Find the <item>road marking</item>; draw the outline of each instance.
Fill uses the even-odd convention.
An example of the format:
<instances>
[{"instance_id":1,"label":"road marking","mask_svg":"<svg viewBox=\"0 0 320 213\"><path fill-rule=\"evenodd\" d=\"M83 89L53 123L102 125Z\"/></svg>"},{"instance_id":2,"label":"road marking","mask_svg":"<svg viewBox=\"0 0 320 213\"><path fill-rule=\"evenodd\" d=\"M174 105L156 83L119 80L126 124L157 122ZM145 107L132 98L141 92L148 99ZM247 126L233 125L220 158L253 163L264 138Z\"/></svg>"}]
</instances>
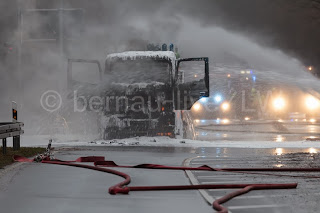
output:
<instances>
[{"instance_id":1,"label":"road marking","mask_svg":"<svg viewBox=\"0 0 320 213\"><path fill-rule=\"evenodd\" d=\"M191 166L193 164L198 164L202 163L200 164L211 162L221 161L225 162L230 161L235 162L233 161L238 162L240 161L238 160L234 159L236 160L221 159L216 159L218 160L214 160L202 161L195 161L191 162ZM243 160L240 162L249 162L247 161L243 161ZM251 160L252 162L255 160Z\"/></svg>"},{"instance_id":2,"label":"road marking","mask_svg":"<svg viewBox=\"0 0 320 213\"><path fill-rule=\"evenodd\" d=\"M229 171L231 172L219 171L207 171L208 173L201 171L191 171L198 177L223 177L221 178L228 177L232 177L236 178L245 177L252 175L252 174L243 173L237 172L233 172ZM210 173L213 174L215 175L210 175ZM221 175L216 175L216 174L220 174ZM217 173L214 173L215 172Z\"/></svg>"},{"instance_id":3,"label":"road marking","mask_svg":"<svg viewBox=\"0 0 320 213\"><path fill-rule=\"evenodd\" d=\"M210 173L215 172L221 174L225 173L226 174L230 174L230 175L235 173L231 173L228 171L222 171L208 170L195 170L191 172L198 173L205 173L206 172Z\"/></svg>"},{"instance_id":4,"label":"road marking","mask_svg":"<svg viewBox=\"0 0 320 213\"><path fill-rule=\"evenodd\" d=\"M266 162L288 162L286 161L295 163L300 161L296 160L286 159L279 159L271 158L269 159L262 160L258 162L256 161L258 160L234 160L222 159L216 160L200 161L192 161L191 164L207 163L210 162L237 162L241 163L252 162L258 163L260 162L262 164Z\"/></svg>"},{"instance_id":5,"label":"road marking","mask_svg":"<svg viewBox=\"0 0 320 213\"><path fill-rule=\"evenodd\" d=\"M211 205L217 198L213 198L215 197L209 195L208 191L202 189L198 191L200 192L200 193L207 202ZM189 179L192 185L198 185L199 183L197 179L195 177L193 173L189 170L185 170L185 172ZM183 166L190 166L190 162L194 159L198 158L196 157L192 158L190 158L186 159L183 163ZM231 211L228 212L231 213Z\"/></svg>"},{"instance_id":6,"label":"road marking","mask_svg":"<svg viewBox=\"0 0 320 213\"><path fill-rule=\"evenodd\" d=\"M232 198L234 199L257 199L269 197L280 197L284 196L289 197L295 196L297 195L289 194L278 194L276 195L252 195L246 196L244 195L236 197ZM320 196L320 193L315 193L312 195L316 196Z\"/></svg>"},{"instance_id":7,"label":"road marking","mask_svg":"<svg viewBox=\"0 0 320 213\"><path fill-rule=\"evenodd\" d=\"M189 178L191 183L195 185L196 184L240 184L238 183L245 184L254 184L258 181L254 178L253 181L241 181L241 178L247 178L248 174L242 173L233 173L220 171L216 171L213 176L209 175L211 171L190 171L186 170L185 172ZM190 166L190 164L197 165L202 164L206 164L206 165L214 163L223 164L223 166L237 162L237 165L243 163L253 162L258 163L253 160L247 160L219 159L215 159L211 162L206 159L202 159L199 161L194 159L199 159L199 157L194 158L190 158L185 160L183 164L185 166ZM217 192L221 192L217 194L221 194L222 191L228 193L231 191L235 191L239 189L210 189L206 190L198 190L201 194L208 203L211 204L222 196L217 197L217 195L211 195ZM265 208L269 208L290 207L287 205L278 205L274 204L264 205L245 205L241 206L241 203L239 206L235 205L236 206L228 206L229 212L231 212L231 210L252 209L251 211L254 211L254 209ZM250 195L244 196L244 195L233 198L234 199L263 199L269 197L276 197L287 196L287 194L283 195L284 194L272 194L270 195ZM277 161L269 158L268 160L277 163ZM219 178L224 180L220 181L216 181L214 180ZM202 182L201 179L210 180L214 181L206 181ZM261 163L262 166L266 164ZM218 168L223 168L222 166ZM283 162L283 158L281 161Z\"/></svg>"},{"instance_id":8,"label":"road marking","mask_svg":"<svg viewBox=\"0 0 320 213\"><path fill-rule=\"evenodd\" d=\"M265 165L266 162L263 162L263 161L257 164L257 162L255 161L241 161L237 160L239 161L223 161L223 164L229 164L235 162L239 165L243 164L247 164L253 162L257 165ZM268 160L267 164L275 164L284 163L284 161L286 165L292 164L294 165L299 161L292 161L288 160L288 162L287 162L283 160L278 160L280 161L274 160ZM213 165L222 164L222 162L212 161L213 162L208 161L206 162L192 162L191 165Z\"/></svg>"},{"instance_id":9,"label":"road marking","mask_svg":"<svg viewBox=\"0 0 320 213\"><path fill-rule=\"evenodd\" d=\"M270 204L272 205L253 205L237 206L228 206L228 209L233 210L248 209L253 209L268 208L273 208L286 207L290 207L287 205L274 205Z\"/></svg>"},{"instance_id":10,"label":"road marking","mask_svg":"<svg viewBox=\"0 0 320 213\"><path fill-rule=\"evenodd\" d=\"M213 192L224 191L222 192L229 191L235 191L238 189L233 189L235 188L231 189L208 189L208 191Z\"/></svg>"},{"instance_id":11,"label":"road marking","mask_svg":"<svg viewBox=\"0 0 320 213\"><path fill-rule=\"evenodd\" d=\"M258 183L254 183L251 181L241 181L237 180L239 181L226 181L210 182L203 182L201 181L202 184L231 184L235 183L240 184L244 184L248 183L253 184L260 184ZM211 190L213 189L209 189L209 191Z\"/></svg>"},{"instance_id":12,"label":"road marking","mask_svg":"<svg viewBox=\"0 0 320 213\"><path fill-rule=\"evenodd\" d=\"M279 194L277 195L259 195L243 196L239 196L232 199L258 199L270 197L279 197L284 196L283 194ZM284 195L287 196L292 196L294 195L286 194Z\"/></svg>"},{"instance_id":13,"label":"road marking","mask_svg":"<svg viewBox=\"0 0 320 213\"><path fill-rule=\"evenodd\" d=\"M198 179L208 179L223 178L234 179L234 177L243 177L243 175L232 175L232 177L225 177L228 175L221 175L219 176L197 176Z\"/></svg>"}]
</instances>

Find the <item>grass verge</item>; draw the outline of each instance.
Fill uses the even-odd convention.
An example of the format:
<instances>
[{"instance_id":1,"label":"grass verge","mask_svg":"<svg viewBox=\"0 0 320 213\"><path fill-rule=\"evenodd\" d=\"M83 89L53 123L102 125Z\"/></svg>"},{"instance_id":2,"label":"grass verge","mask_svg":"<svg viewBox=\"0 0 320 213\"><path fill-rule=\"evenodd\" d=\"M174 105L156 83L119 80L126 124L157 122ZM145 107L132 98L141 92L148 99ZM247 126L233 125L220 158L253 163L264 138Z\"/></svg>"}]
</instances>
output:
<instances>
[{"instance_id":1,"label":"grass verge","mask_svg":"<svg viewBox=\"0 0 320 213\"><path fill-rule=\"evenodd\" d=\"M2 146L0 149L0 168L4 168L3 167L13 163L12 155L20 155L26 157L31 157L39 153L43 153L45 150L45 148L35 147L21 147L20 150L18 150L14 151L11 147L7 147L7 154L5 155L2 154Z\"/></svg>"}]
</instances>

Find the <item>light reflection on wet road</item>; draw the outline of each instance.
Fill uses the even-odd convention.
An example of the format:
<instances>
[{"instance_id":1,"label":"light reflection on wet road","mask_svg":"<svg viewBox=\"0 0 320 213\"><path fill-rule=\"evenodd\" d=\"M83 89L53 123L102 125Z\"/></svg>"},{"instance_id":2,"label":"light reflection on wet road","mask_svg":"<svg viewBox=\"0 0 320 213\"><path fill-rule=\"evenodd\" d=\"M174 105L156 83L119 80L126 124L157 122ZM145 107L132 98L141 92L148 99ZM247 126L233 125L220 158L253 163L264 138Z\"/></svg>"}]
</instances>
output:
<instances>
[{"instance_id":1,"label":"light reflection on wet road","mask_svg":"<svg viewBox=\"0 0 320 213\"><path fill-rule=\"evenodd\" d=\"M282 190L264 190L252 191L247 194L239 196L224 204L232 212L236 213L279 212L319 212L320 208L318 202L320 194L317 189L320 180L316 178L294 177L289 176L309 175L317 177L318 173L281 172L276 174L289 175L280 177L269 175L264 175L257 173L253 174L247 173L219 172L197 171L187 171L187 174L193 184L215 184L260 183L298 183L298 189ZM287 148L265 149L244 149L222 148L200 148L198 157L189 159L185 161L185 165L197 167L203 165L207 165L216 168L279 168L283 167L300 168L314 168L319 166L319 156L316 154L317 150L313 148L305 149L291 149ZM210 203L223 196L234 191L234 189L212 189L210 190L199 190L204 198Z\"/></svg>"},{"instance_id":2,"label":"light reflection on wet road","mask_svg":"<svg viewBox=\"0 0 320 213\"><path fill-rule=\"evenodd\" d=\"M269 121L261 122L238 122L238 123L230 121L230 124L216 124L217 121L207 120L203 120L194 123L196 132L196 140L215 141L266 141L283 142L298 141L313 140L317 141L317 138L320 138L320 124L303 123L289 122L284 122L282 123Z\"/></svg>"}]
</instances>

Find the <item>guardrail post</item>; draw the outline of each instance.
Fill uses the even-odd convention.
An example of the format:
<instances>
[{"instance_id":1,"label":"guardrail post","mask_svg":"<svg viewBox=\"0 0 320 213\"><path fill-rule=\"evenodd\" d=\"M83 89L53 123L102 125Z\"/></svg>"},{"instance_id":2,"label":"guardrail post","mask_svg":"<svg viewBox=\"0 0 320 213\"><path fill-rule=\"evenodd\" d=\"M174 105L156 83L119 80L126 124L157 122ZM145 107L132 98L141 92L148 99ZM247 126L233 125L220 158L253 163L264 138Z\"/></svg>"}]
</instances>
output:
<instances>
[{"instance_id":1,"label":"guardrail post","mask_svg":"<svg viewBox=\"0 0 320 213\"><path fill-rule=\"evenodd\" d=\"M17 122L18 118L18 107L16 102L12 101L12 122L15 123ZM13 139L13 150L19 150L20 148L20 136L18 135L19 136L14 136Z\"/></svg>"},{"instance_id":2,"label":"guardrail post","mask_svg":"<svg viewBox=\"0 0 320 213\"><path fill-rule=\"evenodd\" d=\"M6 155L7 151L6 153L7 149L6 151L7 145L7 143L6 138L3 138L2 143L2 147L3 155Z\"/></svg>"},{"instance_id":3,"label":"guardrail post","mask_svg":"<svg viewBox=\"0 0 320 213\"><path fill-rule=\"evenodd\" d=\"M20 148L20 136L14 136L13 139L13 150L19 150Z\"/></svg>"},{"instance_id":4,"label":"guardrail post","mask_svg":"<svg viewBox=\"0 0 320 213\"><path fill-rule=\"evenodd\" d=\"M16 150L16 140L14 136L13 139L13 150Z\"/></svg>"},{"instance_id":5,"label":"guardrail post","mask_svg":"<svg viewBox=\"0 0 320 213\"><path fill-rule=\"evenodd\" d=\"M20 136L21 135L17 136L17 150L20 150Z\"/></svg>"}]
</instances>

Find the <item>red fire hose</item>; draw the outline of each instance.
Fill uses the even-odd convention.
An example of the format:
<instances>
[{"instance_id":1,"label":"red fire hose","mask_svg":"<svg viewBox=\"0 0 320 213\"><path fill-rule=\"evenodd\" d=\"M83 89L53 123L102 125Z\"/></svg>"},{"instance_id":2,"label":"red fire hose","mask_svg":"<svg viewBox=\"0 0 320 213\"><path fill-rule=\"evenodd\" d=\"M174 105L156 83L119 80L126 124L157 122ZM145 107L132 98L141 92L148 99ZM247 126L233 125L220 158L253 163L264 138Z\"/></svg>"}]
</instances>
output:
<instances>
[{"instance_id":1,"label":"red fire hose","mask_svg":"<svg viewBox=\"0 0 320 213\"><path fill-rule=\"evenodd\" d=\"M161 165L151 164L142 164L134 166L119 166L112 161L105 161L104 157L96 156L91 156L87 157L83 157L79 158L74 161L51 160L48 158L46 158L41 161L42 163L60 165L84 168L99 171L116 175L121 177L125 179L125 180L109 188L109 193L113 195L119 194L127 194L131 191L145 191L168 190L177 190L212 189L229 189L242 188L239 190L231 193L213 202L213 208L219 212L224 213L228 212L227 208L223 207L222 204L237 196L244 194L252 190L273 189L291 189L297 187L297 183L283 184L238 184L216 185L196 185L164 186L128 186L131 180L130 176L124 173L112 169L102 168L101 166L117 167L128 168L136 168L159 169L184 170L191 170L214 171L227 171L224 169L216 169L205 165L197 168L191 167L173 167ZM13 156L13 160L21 162L31 162L33 161L25 157L17 156ZM84 164L77 164L74 162L94 162L95 167L90 165ZM248 171L246 170L236 169L236 171ZM250 169L250 171L256 171L251 169Z\"/></svg>"},{"instance_id":2,"label":"red fire hose","mask_svg":"<svg viewBox=\"0 0 320 213\"><path fill-rule=\"evenodd\" d=\"M214 171L239 173L248 174L264 175L273 176L287 177L296 178L320 178L320 176L316 176L296 175L275 174L273 173L260 173L264 171L271 172L320 172L320 168L213 168L209 166L205 165L203 165L199 167L177 167L169 166L154 164L141 164L133 166L129 166L119 165L112 161L97 161L93 164L100 167L111 167L128 168L132 168L155 169L178 170L185 170L208 171Z\"/></svg>"},{"instance_id":3,"label":"red fire hose","mask_svg":"<svg viewBox=\"0 0 320 213\"><path fill-rule=\"evenodd\" d=\"M213 208L219 212L222 213L228 213L228 209L227 208L220 205L230 200L235 197L249 192L249 191L256 190L276 189L285 189L296 188L297 186L297 184L254 184L244 187L244 188L228 194L221 198L213 202Z\"/></svg>"},{"instance_id":4,"label":"red fire hose","mask_svg":"<svg viewBox=\"0 0 320 213\"><path fill-rule=\"evenodd\" d=\"M191 170L218 171L253 171L260 172L264 171L281 172L320 172L320 168L218 168L213 168L209 166L205 165L203 165L199 167L179 167L169 166L154 164L139 164L134 166L130 166L118 165L113 161L95 161L94 164L96 166L110 167L129 168L137 168L152 169L156 169L177 170Z\"/></svg>"}]
</instances>

